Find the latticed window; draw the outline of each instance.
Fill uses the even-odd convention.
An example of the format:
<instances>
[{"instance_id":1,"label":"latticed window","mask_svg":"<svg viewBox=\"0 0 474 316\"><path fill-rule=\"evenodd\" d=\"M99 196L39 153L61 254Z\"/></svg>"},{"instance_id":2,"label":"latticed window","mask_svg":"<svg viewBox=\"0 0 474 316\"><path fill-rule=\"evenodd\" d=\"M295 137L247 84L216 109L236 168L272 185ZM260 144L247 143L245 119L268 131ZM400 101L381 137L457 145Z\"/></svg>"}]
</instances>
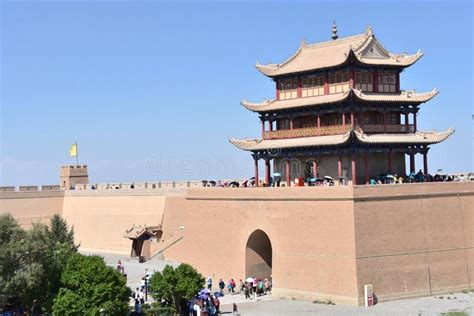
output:
<instances>
[{"instance_id":1,"label":"latticed window","mask_svg":"<svg viewBox=\"0 0 474 316\"><path fill-rule=\"evenodd\" d=\"M392 113L387 113L386 118L386 124L389 125L395 125L400 124L399 117L400 119L400 115L397 113L396 113L390 112Z\"/></svg>"},{"instance_id":2,"label":"latticed window","mask_svg":"<svg viewBox=\"0 0 474 316\"><path fill-rule=\"evenodd\" d=\"M394 73L379 73L378 78L378 91L387 93L389 92L393 93L396 92L396 74Z\"/></svg>"},{"instance_id":3,"label":"latticed window","mask_svg":"<svg viewBox=\"0 0 474 316\"><path fill-rule=\"evenodd\" d=\"M319 76L315 77L310 77L302 79L302 97L306 97L322 95L324 94L324 76Z\"/></svg>"},{"instance_id":4,"label":"latticed window","mask_svg":"<svg viewBox=\"0 0 474 316\"><path fill-rule=\"evenodd\" d=\"M290 120L288 119L280 119L278 120L277 121L277 130L289 130L290 128Z\"/></svg>"},{"instance_id":5,"label":"latticed window","mask_svg":"<svg viewBox=\"0 0 474 316\"><path fill-rule=\"evenodd\" d=\"M329 74L329 93L332 94L337 93L341 93L349 90L349 72L335 72Z\"/></svg>"},{"instance_id":6,"label":"latticed window","mask_svg":"<svg viewBox=\"0 0 474 316\"><path fill-rule=\"evenodd\" d=\"M296 98L297 96L298 81L296 79L293 79L289 80L284 80L280 81L280 100L284 100L289 99Z\"/></svg>"},{"instance_id":7,"label":"latticed window","mask_svg":"<svg viewBox=\"0 0 474 316\"><path fill-rule=\"evenodd\" d=\"M371 72L356 72L355 75L355 85L356 89L366 92L373 92L373 73Z\"/></svg>"}]
</instances>

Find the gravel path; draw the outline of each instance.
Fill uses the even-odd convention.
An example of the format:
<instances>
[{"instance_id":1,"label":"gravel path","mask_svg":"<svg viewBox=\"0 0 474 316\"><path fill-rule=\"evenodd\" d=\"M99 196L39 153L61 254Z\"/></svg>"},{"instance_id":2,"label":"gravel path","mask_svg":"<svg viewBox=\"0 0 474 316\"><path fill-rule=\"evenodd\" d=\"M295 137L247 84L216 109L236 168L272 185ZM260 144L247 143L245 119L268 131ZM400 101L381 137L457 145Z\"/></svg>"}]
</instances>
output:
<instances>
[{"instance_id":1,"label":"gravel path","mask_svg":"<svg viewBox=\"0 0 474 316\"><path fill-rule=\"evenodd\" d=\"M421 315L442 315L449 312L458 311L463 311L469 315L474 315L474 293L467 294L461 293L456 293L448 295L401 300L381 303L369 308L361 307L338 305L329 305L317 304L305 301L291 300L272 298L265 298L259 301L243 302L237 303L239 311L241 315L362 315L401 315L412 315L416 316ZM229 297L223 297L222 302L223 306L222 311L227 312L232 312L232 302L228 303L223 301Z\"/></svg>"}]
</instances>

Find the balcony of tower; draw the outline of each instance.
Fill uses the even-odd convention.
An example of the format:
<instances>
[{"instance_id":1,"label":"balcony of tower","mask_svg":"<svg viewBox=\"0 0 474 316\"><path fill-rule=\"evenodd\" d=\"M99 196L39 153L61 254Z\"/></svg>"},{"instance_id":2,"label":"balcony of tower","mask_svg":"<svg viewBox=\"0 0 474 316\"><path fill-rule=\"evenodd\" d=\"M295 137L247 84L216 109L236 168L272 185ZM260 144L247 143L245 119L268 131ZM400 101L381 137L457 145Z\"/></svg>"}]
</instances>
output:
<instances>
[{"instance_id":1,"label":"balcony of tower","mask_svg":"<svg viewBox=\"0 0 474 316\"><path fill-rule=\"evenodd\" d=\"M416 132L416 114L413 114L413 119L410 123L409 115L397 111L391 112L356 112L352 111L348 112L333 113L324 115L311 115L281 118L267 121L262 120L262 139L266 140L335 135L342 135L352 130L367 134L404 134Z\"/></svg>"}]
</instances>

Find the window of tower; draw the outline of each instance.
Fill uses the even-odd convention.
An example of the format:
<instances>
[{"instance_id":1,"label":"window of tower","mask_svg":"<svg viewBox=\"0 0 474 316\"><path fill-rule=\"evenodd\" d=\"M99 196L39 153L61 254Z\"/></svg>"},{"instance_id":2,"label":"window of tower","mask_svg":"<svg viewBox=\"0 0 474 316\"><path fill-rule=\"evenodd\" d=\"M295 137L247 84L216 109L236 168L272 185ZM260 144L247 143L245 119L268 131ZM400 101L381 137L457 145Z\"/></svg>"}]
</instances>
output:
<instances>
[{"instance_id":1,"label":"window of tower","mask_svg":"<svg viewBox=\"0 0 474 316\"><path fill-rule=\"evenodd\" d=\"M341 71L339 72L330 73L329 76L329 94L341 93L344 92L348 91L350 87L349 82L349 72L347 71Z\"/></svg>"},{"instance_id":2,"label":"window of tower","mask_svg":"<svg viewBox=\"0 0 474 316\"><path fill-rule=\"evenodd\" d=\"M373 73L371 72L356 72L355 75L355 88L364 92L373 92Z\"/></svg>"}]
</instances>

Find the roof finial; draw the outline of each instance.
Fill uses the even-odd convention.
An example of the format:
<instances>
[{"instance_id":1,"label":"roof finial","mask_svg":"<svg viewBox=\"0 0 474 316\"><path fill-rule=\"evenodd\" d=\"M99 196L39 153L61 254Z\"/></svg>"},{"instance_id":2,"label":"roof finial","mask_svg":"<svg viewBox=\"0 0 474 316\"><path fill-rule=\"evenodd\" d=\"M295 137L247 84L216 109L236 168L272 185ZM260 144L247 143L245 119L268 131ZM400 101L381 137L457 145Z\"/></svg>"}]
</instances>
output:
<instances>
[{"instance_id":1,"label":"roof finial","mask_svg":"<svg viewBox=\"0 0 474 316\"><path fill-rule=\"evenodd\" d=\"M337 22L333 21L332 32L332 39L335 40L338 38L337 32L337 28L336 23Z\"/></svg>"}]
</instances>

